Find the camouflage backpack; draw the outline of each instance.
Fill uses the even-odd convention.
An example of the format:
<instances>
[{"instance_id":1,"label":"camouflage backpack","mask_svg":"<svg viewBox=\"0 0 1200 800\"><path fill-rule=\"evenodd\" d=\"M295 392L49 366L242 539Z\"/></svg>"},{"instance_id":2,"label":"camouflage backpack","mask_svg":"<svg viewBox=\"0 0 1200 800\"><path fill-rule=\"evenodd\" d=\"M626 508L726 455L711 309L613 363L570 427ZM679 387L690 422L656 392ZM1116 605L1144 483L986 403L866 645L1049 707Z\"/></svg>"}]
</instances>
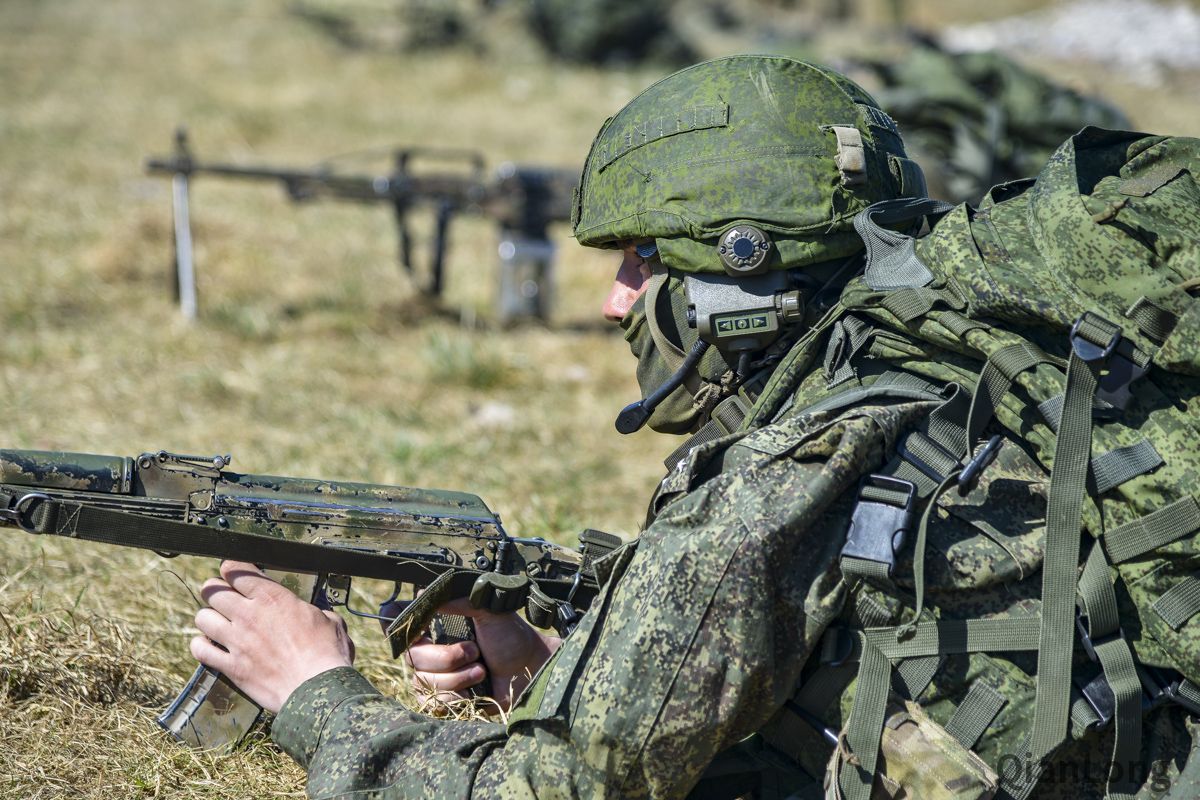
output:
<instances>
[{"instance_id":1,"label":"camouflage backpack","mask_svg":"<svg viewBox=\"0 0 1200 800\"><path fill-rule=\"evenodd\" d=\"M915 37L910 51L896 59L866 58L850 62L851 76L860 78L898 123L913 157L925 167L931 196L958 202L977 202L989 187L1001 182L1034 176L1061 141L1086 124L1118 129L1130 124L1121 112L1098 97L1086 96L1029 69L1000 53L951 53L927 38Z\"/></svg>"},{"instance_id":2,"label":"camouflage backpack","mask_svg":"<svg viewBox=\"0 0 1200 800\"><path fill-rule=\"evenodd\" d=\"M1144 716L1164 707L1175 707L1175 753L1194 747L1181 719L1200 710L1200 458L1200 205L1200 140L1085 129L1058 148L1037 179L996 186L978 209L910 198L875 204L855 220L869 253L865 276L852 282L816 334L789 352L746 422L747 429L802 409L811 414L893 395L940 397L936 411L897 445L897 457L862 484L841 558L843 574L854 588L842 624L827 631L821 663L807 676L791 708L812 724L847 719L827 774L827 797L1029 797L1050 765L1097 752L1109 796L1124 797L1150 784L1159 790L1180 765L1142 742ZM937 220L929 234L915 239L892 230L927 215ZM824 346L824 369L808 370L816 348ZM1057 798L1084 790L1041 787Z\"/></svg>"}]
</instances>

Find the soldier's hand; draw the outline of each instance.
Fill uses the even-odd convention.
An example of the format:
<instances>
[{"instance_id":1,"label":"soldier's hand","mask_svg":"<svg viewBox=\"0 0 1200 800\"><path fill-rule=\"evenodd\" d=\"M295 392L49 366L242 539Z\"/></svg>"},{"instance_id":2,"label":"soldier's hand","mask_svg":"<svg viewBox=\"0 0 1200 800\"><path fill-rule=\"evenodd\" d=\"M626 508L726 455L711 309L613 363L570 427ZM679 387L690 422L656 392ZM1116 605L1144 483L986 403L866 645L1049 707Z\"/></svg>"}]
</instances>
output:
<instances>
[{"instance_id":1,"label":"soldier's hand","mask_svg":"<svg viewBox=\"0 0 1200 800\"><path fill-rule=\"evenodd\" d=\"M417 640L406 653L406 660L414 669L414 685L419 689L432 689L445 699L465 696L467 690L490 677L493 697L500 707L507 710L546 660L553 654L562 641L556 637L541 634L516 613L497 614L471 607L469 600L463 599L446 604L438 613L462 615L473 618L477 640L445 645L434 644L427 636Z\"/></svg>"},{"instance_id":2,"label":"soldier's hand","mask_svg":"<svg viewBox=\"0 0 1200 800\"><path fill-rule=\"evenodd\" d=\"M344 620L332 611L323 611L304 601L248 563L225 561L220 566L221 577L208 580L201 589L201 596L208 605L196 613L195 623L202 635L192 638L190 650L197 660L223 673L240 689L263 708L276 713L289 695L308 679L335 667L351 666L354 656L354 646L348 634Z\"/></svg>"}]
</instances>

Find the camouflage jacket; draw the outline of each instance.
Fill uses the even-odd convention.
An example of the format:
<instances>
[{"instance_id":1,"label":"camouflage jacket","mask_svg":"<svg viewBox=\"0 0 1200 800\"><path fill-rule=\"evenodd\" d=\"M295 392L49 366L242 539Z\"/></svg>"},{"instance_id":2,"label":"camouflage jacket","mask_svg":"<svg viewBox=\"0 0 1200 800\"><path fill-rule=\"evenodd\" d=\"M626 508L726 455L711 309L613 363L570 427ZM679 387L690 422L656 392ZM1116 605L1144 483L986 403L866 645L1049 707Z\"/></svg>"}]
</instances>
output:
<instances>
[{"instance_id":1,"label":"camouflage jacket","mask_svg":"<svg viewBox=\"0 0 1200 800\"><path fill-rule=\"evenodd\" d=\"M845 512L837 503L864 470L881 462L899 433L928 408L927 402L862 408L838 416L797 416L744 437L721 450L720 466L696 486L672 499L640 539L610 555L611 577L589 613L523 697L507 729L499 724L434 720L415 714L375 691L361 675L349 668L330 671L307 682L289 698L274 724L274 739L309 771L309 792L314 798L360 793L383 797L683 797L716 755L763 727L793 693L802 668L830 622L840 611L846 592L836 568ZM681 486L701 462L695 458L668 477Z\"/></svg>"},{"instance_id":2,"label":"camouflage jacket","mask_svg":"<svg viewBox=\"0 0 1200 800\"><path fill-rule=\"evenodd\" d=\"M522 697L508 725L428 719L381 695L353 668L336 669L311 679L290 697L274 723L274 740L308 770L312 797L606 797L616 798L821 797L830 733L841 729L853 699L853 668L839 681L828 676L830 626L865 624L867 614L894 616L904 601L843 579L838 559L860 477L888 461L899 438L937 405L929 400L893 398L825 411L798 411L829 395L821 370L810 366L796 383L794 407L772 424L698 447L665 478L654 500L653 522L639 539L608 556L609 579L585 619ZM928 604L948 614L1016 613L1036 600L1036 567L1018 537L1003 559L979 544L961 545L963 520L991 497L995 524L1027 522L1029 466L1018 448L1008 448L963 515L946 514L933 525ZM1057 759L1072 769L1046 771L1034 797L1103 798L1110 735L1102 732L1073 741ZM1179 774L1193 736L1177 709L1161 712L1147 729L1145 797L1200 777ZM943 669L918 692L941 724L981 672L1010 680L1015 671L977 653ZM986 747L1017 752L1001 714ZM911 588L911 562L898 565L900 594ZM825 347L824 333L806 343L813 354ZM808 688L811 712L795 710ZM872 379L866 376L837 391L851 391Z\"/></svg>"}]
</instances>

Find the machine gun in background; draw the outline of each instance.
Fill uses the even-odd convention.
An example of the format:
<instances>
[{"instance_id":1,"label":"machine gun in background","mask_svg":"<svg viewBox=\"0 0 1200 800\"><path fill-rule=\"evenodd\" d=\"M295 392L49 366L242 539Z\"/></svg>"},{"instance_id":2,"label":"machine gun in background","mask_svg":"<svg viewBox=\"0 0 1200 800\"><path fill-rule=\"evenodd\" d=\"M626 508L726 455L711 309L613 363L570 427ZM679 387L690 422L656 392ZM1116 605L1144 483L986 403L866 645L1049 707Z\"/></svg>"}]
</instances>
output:
<instances>
[{"instance_id":1,"label":"machine gun in background","mask_svg":"<svg viewBox=\"0 0 1200 800\"><path fill-rule=\"evenodd\" d=\"M503 323L529 318L545 320L551 311L554 246L547 236L550 222L570 221L573 189L579 173L570 169L503 164L489 177L482 156L472 151L430 147L397 148L393 153L393 170L386 174L350 174L322 165L310 170L199 161L192 154L185 129L178 128L175 137L175 153L169 158L150 158L145 165L149 172L172 175L176 298L185 317L194 319L198 308L190 226L189 185L192 175L207 174L233 178L282 182L289 198L297 203L322 198L364 203L387 203L393 208L397 227L399 262L423 291L435 298L442 294L450 222L456 214L484 215L499 224L500 280L498 294L498 316ZM434 215L434 231L425 278L418 278L413 257L413 237L408 224L410 211L429 208ZM426 164L443 164L439 172Z\"/></svg>"}]
</instances>

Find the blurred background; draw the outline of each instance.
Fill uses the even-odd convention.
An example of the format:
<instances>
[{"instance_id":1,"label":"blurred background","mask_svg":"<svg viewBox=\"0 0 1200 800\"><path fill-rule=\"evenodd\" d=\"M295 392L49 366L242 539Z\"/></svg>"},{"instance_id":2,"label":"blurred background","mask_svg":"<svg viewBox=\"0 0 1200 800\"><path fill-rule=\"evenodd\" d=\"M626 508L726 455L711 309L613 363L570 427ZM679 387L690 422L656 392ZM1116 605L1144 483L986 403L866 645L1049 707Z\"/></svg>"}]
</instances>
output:
<instances>
[{"instance_id":1,"label":"blurred background","mask_svg":"<svg viewBox=\"0 0 1200 800\"><path fill-rule=\"evenodd\" d=\"M488 187L503 164L577 171L600 124L645 86L685 63L735 52L775 52L831 63L864 83L896 118L937 195L975 201L994 182L1032 175L1056 145L1086 122L1191 136L1200 131L1200 3L1117 0L953 2L946 0L253 0L165 3L146 0L5 0L0 10L0 395L5 446L132 455L148 450L233 455L235 470L468 490L482 495L515 533L569 542L586 526L633 537L673 441L648 431L622 438L612 428L616 411L639 396L626 345L598 311L616 266L613 256L574 246L566 223L551 220L544 235L554 249L553 276L538 287L546 303L534 318L508 319L500 306L501 231L495 220L470 207L451 219L440 298L422 292L436 225L428 209L414 208L409 220L416 276L398 268L395 215L388 203L290 202L283 183L193 175L189 192L198 314L187 321L175 301L171 180L144 168L149 156L171 156L176 126L185 125L195 159L386 178L397 147L434 146L478 153ZM152 719L192 671L187 649L195 590L216 564L37 538L0 531L0 798L302 795L303 774L269 745L227 756L190 754L161 737ZM364 670L385 690L401 693L403 680L373 629L356 626Z\"/></svg>"}]
</instances>

